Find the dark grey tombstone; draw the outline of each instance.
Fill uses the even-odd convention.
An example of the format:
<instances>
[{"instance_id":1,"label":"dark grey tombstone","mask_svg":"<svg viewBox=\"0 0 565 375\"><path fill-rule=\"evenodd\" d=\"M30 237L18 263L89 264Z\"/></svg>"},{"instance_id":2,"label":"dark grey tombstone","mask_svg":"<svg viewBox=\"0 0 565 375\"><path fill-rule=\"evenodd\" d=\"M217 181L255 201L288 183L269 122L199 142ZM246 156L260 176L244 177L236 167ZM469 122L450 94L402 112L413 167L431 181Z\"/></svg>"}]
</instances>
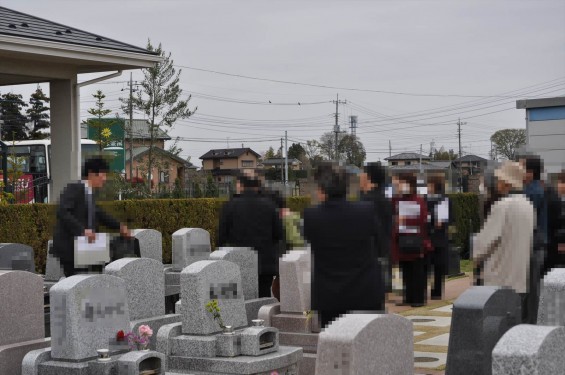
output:
<instances>
[{"instance_id":1,"label":"dark grey tombstone","mask_svg":"<svg viewBox=\"0 0 565 375\"><path fill-rule=\"evenodd\" d=\"M467 290L454 302L448 349L446 375L488 375L492 373L492 352L499 339L512 327L521 323L521 298L513 289L490 286L476 286Z\"/></svg>"},{"instance_id":2,"label":"dark grey tombstone","mask_svg":"<svg viewBox=\"0 0 565 375\"><path fill-rule=\"evenodd\" d=\"M462 273L460 267L461 256L460 255L460 247L449 247L448 252L448 276L458 276L462 275Z\"/></svg>"},{"instance_id":3,"label":"dark grey tombstone","mask_svg":"<svg viewBox=\"0 0 565 375\"><path fill-rule=\"evenodd\" d=\"M20 270L35 273L35 267L33 249L27 245L16 243L0 243L0 269L5 270Z\"/></svg>"}]
</instances>

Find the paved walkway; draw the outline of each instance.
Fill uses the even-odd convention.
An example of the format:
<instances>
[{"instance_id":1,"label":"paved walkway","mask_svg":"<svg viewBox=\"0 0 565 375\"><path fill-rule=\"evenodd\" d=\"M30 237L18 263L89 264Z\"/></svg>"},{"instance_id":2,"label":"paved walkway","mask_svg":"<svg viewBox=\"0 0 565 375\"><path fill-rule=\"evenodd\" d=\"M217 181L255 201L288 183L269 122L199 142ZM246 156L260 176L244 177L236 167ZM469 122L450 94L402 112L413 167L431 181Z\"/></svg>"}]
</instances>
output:
<instances>
[{"instance_id":1,"label":"paved walkway","mask_svg":"<svg viewBox=\"0 0 565 375\"><path fill-rule=\"evenodd\" d=\"M396 303L402 301L400 295L394 294L389 295L386 306L388 313L397 313L413 321L414 325L414 343L415 373L435 375L444 374L445 365L447 357L447 350L451 320L452 303L460 295L471 286L472 282L470 276L464 276L448 280L445 285L444 300L428 300L428 305L415 309L409 306L397 306ZM400 280L397 274L393 284L396 290L400 288Z\"/></svg>"}]
</instances>

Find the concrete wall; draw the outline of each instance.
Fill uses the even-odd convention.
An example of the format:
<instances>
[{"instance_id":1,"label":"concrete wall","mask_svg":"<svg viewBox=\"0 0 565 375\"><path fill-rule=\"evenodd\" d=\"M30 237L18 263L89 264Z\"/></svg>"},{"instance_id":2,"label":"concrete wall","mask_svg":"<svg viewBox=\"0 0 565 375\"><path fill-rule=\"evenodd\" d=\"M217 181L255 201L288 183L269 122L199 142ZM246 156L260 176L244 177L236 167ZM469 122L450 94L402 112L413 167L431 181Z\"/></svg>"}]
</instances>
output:
<instances>
[{"instance_id":1,"label":"concrete wall","mask_svg":"<svg viewBox=\"0 0 565 375\"><path fill-rule=\"evenodd\" d=\"M549 173L556 173L565 167L565 106L559 107L535 108L527 108L527 146L528 150L537 154L544 159L546 171Z\"/></svg>"}]
</instances>

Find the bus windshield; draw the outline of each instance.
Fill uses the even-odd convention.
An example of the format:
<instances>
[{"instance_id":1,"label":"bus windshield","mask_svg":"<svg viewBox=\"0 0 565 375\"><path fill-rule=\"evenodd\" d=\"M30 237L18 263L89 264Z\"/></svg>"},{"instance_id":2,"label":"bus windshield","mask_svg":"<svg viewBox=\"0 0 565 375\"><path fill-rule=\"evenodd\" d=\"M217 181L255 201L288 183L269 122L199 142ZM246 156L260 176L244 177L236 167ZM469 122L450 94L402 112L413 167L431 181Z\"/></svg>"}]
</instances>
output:
<instances>
[{"instance_id":1,"label":"bus windshield","mask_svg":"<svg viewBox=\"0 0 565 375\"><path fill-rule=\"evenodd\" d=\"M39 174L43 174L47 173L47 162L45 149L45 145L30 145L26 146L8 146L8 155L7 159L8 163L8 170L16 169L24 173Z\"/></svg>"}]
</instances>

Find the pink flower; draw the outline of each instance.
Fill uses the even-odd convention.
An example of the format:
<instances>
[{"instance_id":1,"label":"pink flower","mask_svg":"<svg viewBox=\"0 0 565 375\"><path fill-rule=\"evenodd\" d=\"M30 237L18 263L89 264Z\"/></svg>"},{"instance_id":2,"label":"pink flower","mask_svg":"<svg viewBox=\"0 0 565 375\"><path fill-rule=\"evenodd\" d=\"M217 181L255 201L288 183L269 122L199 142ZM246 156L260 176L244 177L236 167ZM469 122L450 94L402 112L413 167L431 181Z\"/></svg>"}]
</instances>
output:
<instances>
[{"instance_id":1,"label":"pink flower","mask_svg":"<svg viewBox=\"0 0 565 375\"><path fill-rule=\"evenodd\" d=\"M153 334L153 332L151 328L147 325L141 325L138 330L138 332L140 336L151 337Z\"/></svg>"},{"instance_id":2,"label":"pink flower","mask_svg":"<svg viewBox=\"0 0 565 375\"><path fill-rule=\"evenodd\" d=\"M270 375L278 375L280 374L276 371L272 371Z\"/></svg>"}]
</instances>

